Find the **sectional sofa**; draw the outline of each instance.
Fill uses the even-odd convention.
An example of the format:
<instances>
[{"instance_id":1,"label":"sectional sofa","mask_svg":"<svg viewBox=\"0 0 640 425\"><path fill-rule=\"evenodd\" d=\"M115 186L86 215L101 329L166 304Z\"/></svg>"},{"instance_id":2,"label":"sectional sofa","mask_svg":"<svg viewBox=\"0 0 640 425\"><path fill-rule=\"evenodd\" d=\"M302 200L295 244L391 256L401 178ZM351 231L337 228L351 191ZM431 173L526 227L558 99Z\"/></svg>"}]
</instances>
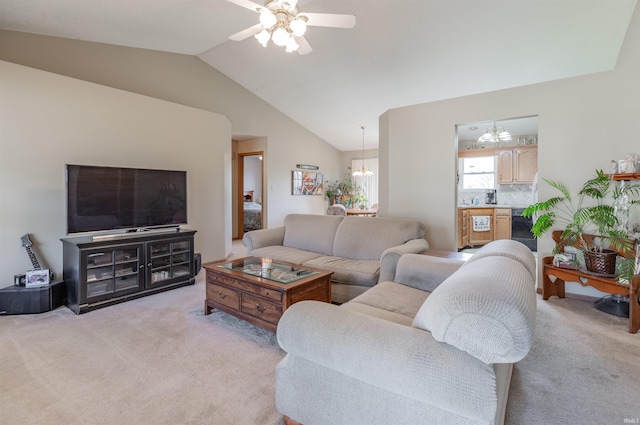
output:
<instances>
[{"instance_id":1,"label":"sectional sofa","mask_svg":"<svg viewBox=\"0 0 640 425\"><path fill-rule=\"evenodd\" d=\"M536 299L535 286L536 262L530 250L523 244L510 240L499 240L484 246L466 262L414 254L402 255L392 278L379 283L351 301L340 306L312 301L296 303L284 312L277 329L278 343L288 353L276 368L276 408L284 415L286 424L323 425L391 424L468 425L475 424L498 425L503 424L513 365L525 357L531 348L535 329Z\"/></svg>"},{"instance_id":2,"label":"sectional sofa","mask_svg":"<svg viewBox=\"0 0 640 425\"><path fill-rule=\"evenodd\" d=\"M420 253L430 247L424 238L425 228L424 224L416 220L376 217L356 217L329 215L291 214L286 216L282 227L257 230L245 233L242 240L250 256L269 257L277 261L282 261L332 271L332 298L334 302L344 303L362 293L379 282L393 278L397 263L401 255L408 253Z\"/></svg>"}]
</instances>

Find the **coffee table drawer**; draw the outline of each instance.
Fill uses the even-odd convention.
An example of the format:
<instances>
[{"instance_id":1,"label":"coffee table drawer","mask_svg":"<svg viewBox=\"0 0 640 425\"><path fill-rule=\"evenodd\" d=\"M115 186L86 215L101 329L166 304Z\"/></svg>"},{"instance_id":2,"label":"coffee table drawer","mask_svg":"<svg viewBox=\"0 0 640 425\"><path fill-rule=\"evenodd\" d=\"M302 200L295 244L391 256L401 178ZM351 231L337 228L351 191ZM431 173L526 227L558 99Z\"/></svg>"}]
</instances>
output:
<instances>
[{"instance_id":1,"label":"coffee table drawer","mask_svg":"<svg viewBox=\"0 0 640 425\"><path fill-rule=\"evenodd\" d=\"M241 311L244 313L270 323L276 324L282 315L282 306L264 299L248 294L242 294Z\"/></svg>"},{"instance_id":2,"label":"coffee table drawer","mask_svg":"<svg viewBox=\"0 0 640 425\"><path fill-rule=\"evenodd\" d=\"M217 275L208 276L207 282L217 282L235 288L239 290L253 293L270 299L277 302L282 302L282 293L278 291L247 282L235 277Z\"/></svg>"},{"instance_id":3,"label":"coffee table drawer","mask_svg":"<svg viewBox=\"0 0 640 425\"><path fill-rule=\"evenodd\" d=\"M215 284L207 283L207 299L234 309L236 310L240 310L240 293L234 290L221 286Z\"/></svg>"},{"instance_id":4,"label":"coffee table drawer","mask_svg":"<svg viewBox=\"0 0 640 425\"><path fill-rule=\"evenodd\" d=\"M282 302L282 296L283 294L281 292L264 287L260 287L256 286L254 287L255 291L251 291L261 296L266 297L277 302Z\"/></svg>"}]
</instances>

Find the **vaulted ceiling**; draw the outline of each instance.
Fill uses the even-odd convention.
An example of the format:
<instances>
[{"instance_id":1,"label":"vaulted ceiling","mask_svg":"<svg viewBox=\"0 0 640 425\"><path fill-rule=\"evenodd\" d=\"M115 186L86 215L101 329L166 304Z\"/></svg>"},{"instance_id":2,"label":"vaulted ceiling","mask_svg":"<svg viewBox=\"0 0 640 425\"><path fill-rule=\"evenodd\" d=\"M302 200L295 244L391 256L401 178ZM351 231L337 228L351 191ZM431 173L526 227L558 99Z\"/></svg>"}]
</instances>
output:
<instances>
[{"instance_id":1,"label":"vaulted ceiling","mask_svg":"<svg viewBox=\"0 0 640 425\"><path fill-rule=\"evenodd\" d=\"M361 126L366 126L366 148L378 147L378 116L392 108L610 70L614 68L637 0L331 0L299 1L301 12L355 14L357 23L353 29L308 27L306 37L314 52L307 54L285 53L283 48L270 44L265 49L252 37L240 42L230 41L228 36L256 24L259 14L224 0L0 0L0 25L2 29L193 55L197 56L340 150L359 150L362 142Z\"/></svg>"}]
</instances>

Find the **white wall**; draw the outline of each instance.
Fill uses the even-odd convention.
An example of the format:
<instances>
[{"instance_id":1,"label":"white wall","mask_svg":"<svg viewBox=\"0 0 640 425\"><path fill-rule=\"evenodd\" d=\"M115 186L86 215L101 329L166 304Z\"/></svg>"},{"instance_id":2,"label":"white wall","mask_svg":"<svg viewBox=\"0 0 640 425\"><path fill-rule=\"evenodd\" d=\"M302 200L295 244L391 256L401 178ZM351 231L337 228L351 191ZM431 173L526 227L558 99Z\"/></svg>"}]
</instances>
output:
<instances>
[{"instance_id":1,"label":"white wall","mask_svg":"<svg viewBox=\"0 0 640 425\"><path fill-rule=\"evenodd\" d=\"M268 193L262 195L269 200L265 216L267 228L282 225L285 215L292 212L324 214L325 208L324 196L291 196L291 172L298 163L318 165L325 178L336 179L341 175L339 151L265 102L196 57L163 52L0 30L0 59L100 84L221 114L228 118L232 127L232 136L263 138L269 142L265 165L265 187ZM201 152L195 150L189 153L190 157L200 156Z\"/></svg>"},{"instance_id":2,"label":"white wall","mask_svg":"<svg viewBox=\"0 0 640 425\"><path fill-rule=\"evenodd\" d=\"M60 238L65 236L65 163L115 166L186 170L188 190L188 227L196 230L196 250L202 253L204 262L224 258L230 247L231 214L230 201L231 159L231 127L229 121L221 115L5 62L0 61L0 193L0 283L11 284L14 274L23 273L32 267L25 250L21 247L20 236L29 232L39 259L60 276L62 272L62 252Z\"/></svg>"},{"instance_id":3,"label":"white wall","mask_svg":"<svg viewBox=\"0 0 640 425\"><path fill-rule=\"evenodd\" d=\"M426 238L434 249L456 250L456 239L455 167L456 163L455 128L456 124L533 115L539 115L539 173L542 178L563 181L574 194L585 179L593 176L596 169L607 169L611 159L624 158L627 153L640 153L640 144L634 127L640 115L640 80L637 69L622 69L608 72L431 103L390 110L380 118L381 133L380 145L381 159L388 150L386 170L381 170L381 187L386 186L388 209L385 214L407 216L423 220L427 227ZM548 236L539 241L539 256L548 255L553 247L552 239ZM539 199L547 199L555 194L548 185L540 184ZM567 286L567 291L592 294L598 291L572 284Z\"/></svg>"}]
</instances>

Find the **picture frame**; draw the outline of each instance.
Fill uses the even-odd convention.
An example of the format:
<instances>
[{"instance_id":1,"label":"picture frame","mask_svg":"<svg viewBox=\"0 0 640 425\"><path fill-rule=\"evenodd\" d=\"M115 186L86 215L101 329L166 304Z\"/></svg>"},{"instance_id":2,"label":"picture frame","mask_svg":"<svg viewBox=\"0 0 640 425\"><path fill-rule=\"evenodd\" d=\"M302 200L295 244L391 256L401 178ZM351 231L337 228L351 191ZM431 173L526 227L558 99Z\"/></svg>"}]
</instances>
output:
<instances>
[{"instance_id":1,"label":"picture frame","mask_svg":"<svg viewBox=\"0 0 640 425\"><path fill-rule=\"evenodd\" d=\"M50 274L49 269L41 269L39 270L31 270L26 272L26 278L25 287L36 287L49 285L50 278Z\"/></svg>"},{"instance_id":2,"label":"picture frame","mask_svg":"<svg viewBox=\"0 0 640 425\"><path fill-rule=\"evenodd\" d=\"M622 160L618 160L618 173L626 173L627 163L628 162L624 159L620 159Z\"/></svg>"},{"instance_id":3,"label":"picture frame","mask_svg":"<svg viewBox=\"0 0 640 425\"><path fill-rule=\"evenodd\" d=\"M302 171L294 170L292 173L292 195L323 195L323 175L321 172L313 171Z\"/></svg>"},{"instance_id":4,"label":"picture frame","mask_svg":"<svg viewBox=\"0 0 640 425\"><path fill-rule=\"evenodd\" d=\"M553 260L553 266L561 268L576 270L578 269L577 261L577 257L576 253L569 252L564 252L555 254Z\"/></svg>"}]
</instances>

